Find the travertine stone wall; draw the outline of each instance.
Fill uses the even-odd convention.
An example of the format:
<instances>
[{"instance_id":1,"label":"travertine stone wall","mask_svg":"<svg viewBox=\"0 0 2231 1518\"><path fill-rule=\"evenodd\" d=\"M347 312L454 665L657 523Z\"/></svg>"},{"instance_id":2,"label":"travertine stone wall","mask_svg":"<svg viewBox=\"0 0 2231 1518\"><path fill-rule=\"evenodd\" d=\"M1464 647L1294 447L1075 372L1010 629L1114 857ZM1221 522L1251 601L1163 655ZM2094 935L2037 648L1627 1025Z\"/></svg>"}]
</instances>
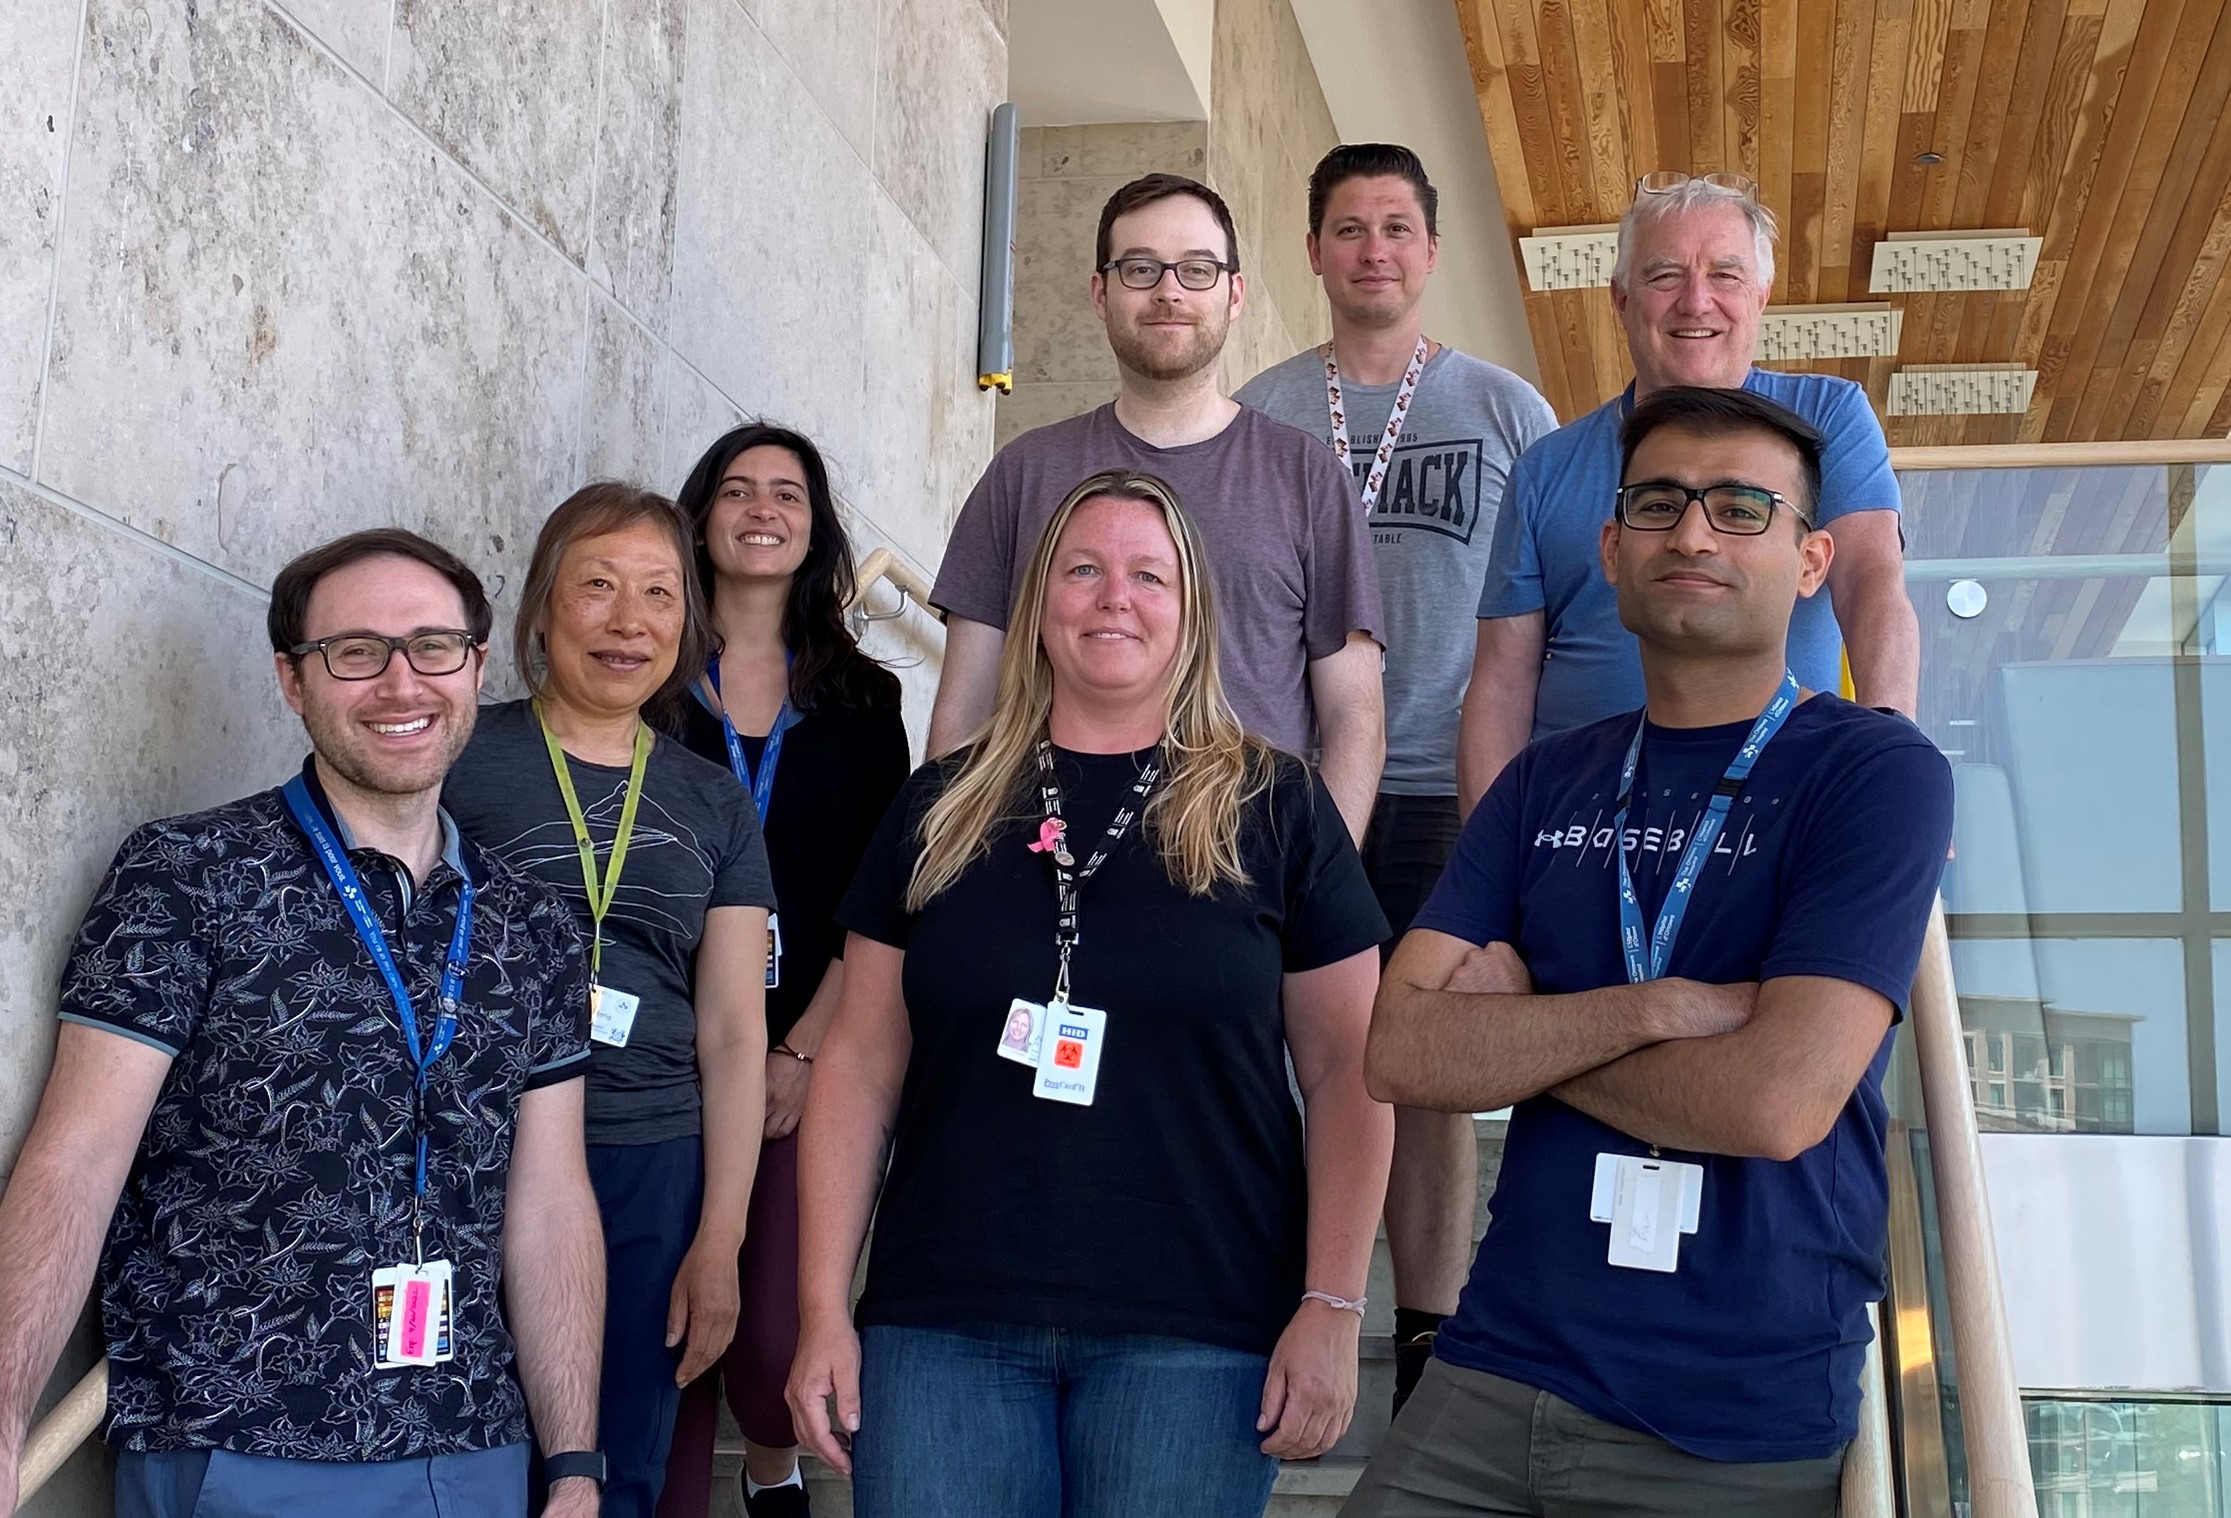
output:
<instances>
[{"instance_id":1,"label":"travertine stone wall","mask_svg":"<svg viewBox=\"0 0 2231 1518\"><path fill-rule=\"evenodd\" d=\"M1330 336L1321 287L1309 269L1305 248L1307 175L1338 138L1289 0L1215 0L1211 115L1207 122L1025 127L1019 173L1016 296L1016 390L999 403L998 441L1103 404L1117 394L1117 371L1087 291L1098 213L1109 194L1132 178L1157 170L1203 179L1227 199L1238 227L1248 300L1220 364L1227 392L1264 368Z\"/></svg>"},{"instance_id":2,"label":"travertine stone wall","mask_svg":"<svg viewBox=\"0 0 2231 1518\"><path fill-rule=\"evenodd\" d=\"M476 561L506 609L540 518L584 479L617 474L672 489L701 448L740 416L766 414L822 440L865 550L883 544L932 571L957 504L991 452L994 408L973 384L983 144L990 111L1006 90L1003 0L0 0L0 776L0 1161L14 1154L51 1050L54 983L69 932L116 843L135 822L270 785L298 761L303 742L270 677L261 590L287 557L334 533L383 522L425 530ZM902 661L917 724L926 717L936 639L914 614L876 630L876 647ZM96 1461L84 1460L33 1512L104 1514Z\"/></svg>"}]
</instances>

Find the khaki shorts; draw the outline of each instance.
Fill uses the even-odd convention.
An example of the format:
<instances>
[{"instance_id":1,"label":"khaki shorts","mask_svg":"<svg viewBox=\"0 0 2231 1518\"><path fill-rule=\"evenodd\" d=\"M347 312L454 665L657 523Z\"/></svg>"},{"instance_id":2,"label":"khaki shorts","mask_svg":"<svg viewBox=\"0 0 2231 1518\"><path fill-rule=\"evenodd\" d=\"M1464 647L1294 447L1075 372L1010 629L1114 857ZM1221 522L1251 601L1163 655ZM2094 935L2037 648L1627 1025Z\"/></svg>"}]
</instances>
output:
<instances>
[{"instance_id":1,"label":"khaki shorts","mask_svg":"<svg viewBox=\"0 0 2231 1518\"><path fill-rule=\"evenodd\" d=\"M1790 1462L1742 1463L1702 1460L1654 1437L1599 1419L1544 1391L1434 1359L1341 1512L1348 1518L1659 1518L1836 1518L1843 1454Z\"/></svg>"}]
</instances>

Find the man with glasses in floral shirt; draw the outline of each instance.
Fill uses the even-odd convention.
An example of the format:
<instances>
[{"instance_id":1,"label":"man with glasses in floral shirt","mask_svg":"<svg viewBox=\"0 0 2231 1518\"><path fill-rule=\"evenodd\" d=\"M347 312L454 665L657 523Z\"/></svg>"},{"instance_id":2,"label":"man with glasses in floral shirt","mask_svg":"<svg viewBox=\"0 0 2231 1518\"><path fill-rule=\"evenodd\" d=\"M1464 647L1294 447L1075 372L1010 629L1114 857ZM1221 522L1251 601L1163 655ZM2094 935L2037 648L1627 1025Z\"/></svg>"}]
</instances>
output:
<instances>
[{"instance_id":1,"label":"man with glasses in floral shirt","mask_svg":"<svg viewBox=\"0 0 2231 1518\"><path fill-rule=\"evenodd\" d=\"M148 824L125 841L86 915L62 980L57 1051L43 1100L0 1207L0 1512L12 1510L25 1427L100 1258L119 1518L500 1515L526 1512L530 1425L545 1452L551 1515L594 1515L602 1464L594 1449L604 1267L583 1149L586 984L582 948L565 904L463 840L437 804L444 775L472 732L492 612L476 576L443 548L390 528L346 537L295 559L274 583L269 620L281 693L306 726L314 753L288 784L202 813Z\"/></svg>"}]
</instances>

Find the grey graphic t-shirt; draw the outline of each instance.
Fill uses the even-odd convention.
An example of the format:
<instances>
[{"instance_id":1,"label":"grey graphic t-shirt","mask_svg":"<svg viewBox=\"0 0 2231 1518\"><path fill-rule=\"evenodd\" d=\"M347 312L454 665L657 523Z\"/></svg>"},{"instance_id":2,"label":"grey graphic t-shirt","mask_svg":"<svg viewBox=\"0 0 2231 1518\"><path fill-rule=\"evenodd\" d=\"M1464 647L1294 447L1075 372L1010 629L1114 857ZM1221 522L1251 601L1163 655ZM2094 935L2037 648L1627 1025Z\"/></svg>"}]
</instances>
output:
<instances>
[{"instance_id":1,"label":"grey graphic t-shirt","mask_svg":"<svg viewBox=\"0 0 2231 1518\"><path fill-rule=\"evenodd\" d=\"M601 983L642 999L624 1049L594 1043L587 1092L587 1139L596 1144L652 1143L699 1133L701 1108L695 1050L695 961L709 907L773 907L775 898L752 798L728 770L661 736L648 757L641 798L618 890L603 923ZM539 726L527 702L482 708L473 738L444 784L443 804L466 838L552 887L575 909L585 943L592 932L577 843ZM630 768L587 763L568 757L571 779L588 824L600 870L608 867Z\"/></svg>"},{"instance_id":2,"label":"grey graphic t-shirt","mask_svg":"<svg viewBox=\"0 0 2231 1518\"><path fill-rule=\"evenodd\" d=\"M1368 525L1381 589L1385 630L1387 757L1379 791L1407 795L1454 795L1456 729L1475 647L1475 614L1506 479L1520 451L1558 425L1549 405L1524 379L1493 364L1445 347L1428 360ZM1331 444L1331 428L1321 357L1312 348L1258 375L1237 392L1236 399ZM1399 385L1364 386L1344 377L1342 387L1358 495L1384 435Z\"/></svg>"}]
</instances>

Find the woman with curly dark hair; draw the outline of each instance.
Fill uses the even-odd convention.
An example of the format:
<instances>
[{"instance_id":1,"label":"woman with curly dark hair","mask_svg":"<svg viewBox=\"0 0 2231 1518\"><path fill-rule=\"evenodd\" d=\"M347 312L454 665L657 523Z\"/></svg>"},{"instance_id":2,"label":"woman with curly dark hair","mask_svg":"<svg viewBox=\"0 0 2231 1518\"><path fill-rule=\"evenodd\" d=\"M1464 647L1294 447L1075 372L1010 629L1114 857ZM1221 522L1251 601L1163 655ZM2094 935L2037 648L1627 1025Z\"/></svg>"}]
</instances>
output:
<instances>
[{"instance_id":1,"label":"woman with curly dark hair","mask_svg":"<svg viewBox=\"0 0 2231 1518\"><path fill-rule=\"evenodd\" d=\"M909 773L897 678L858 648L843 615L853 581L853 555L820 455L808 438L779 426L753 422L723 435L701 458L677 498L697 534L696 572L711 610L715 652L675 730L690 748L729 767L754 797L772 868L779 908L767 972L767 1103L763 1146L741 1261L741 1313L734 1340L719 1365L684 1392L660 1518L703 1518L710 1501L712 1452L721 1384L746 1439L745 1506L752 1518L786 1518L808 1512L784 1390L797 1332L796 1130L818 1047L835 1007L844 969L835 910L879 819Z\"/></svg>"}]
</instances>

